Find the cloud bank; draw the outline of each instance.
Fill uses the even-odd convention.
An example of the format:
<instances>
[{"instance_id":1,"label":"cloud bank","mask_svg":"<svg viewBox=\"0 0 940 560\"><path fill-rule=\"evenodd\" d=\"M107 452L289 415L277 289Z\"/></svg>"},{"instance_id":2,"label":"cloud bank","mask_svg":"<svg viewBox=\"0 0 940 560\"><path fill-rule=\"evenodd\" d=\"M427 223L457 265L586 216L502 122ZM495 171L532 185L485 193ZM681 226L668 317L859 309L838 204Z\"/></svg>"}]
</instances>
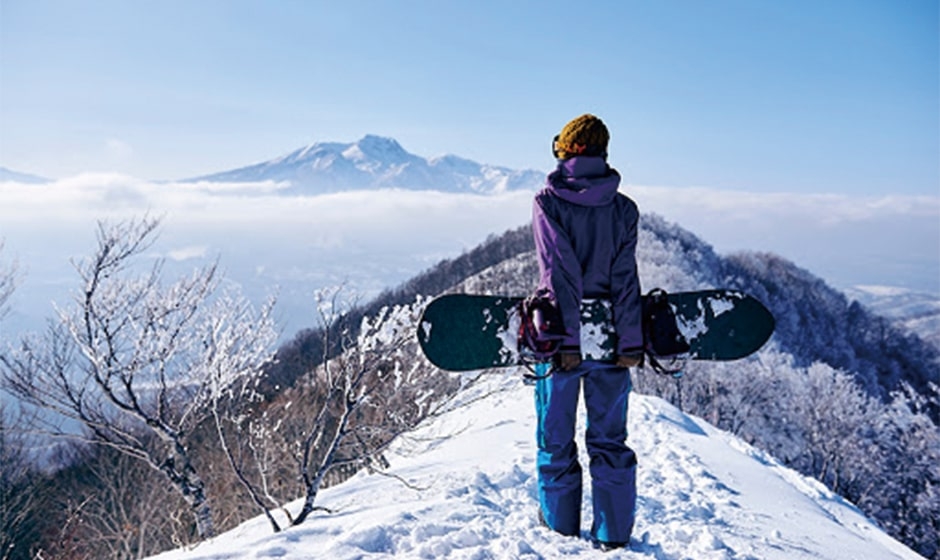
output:
<instances>
[{"instance_id":1,"label":"cloud bank","mask_svg":"<svg viewBox=\"0 0 940 560\"><path fill-rule=\"evenodd\" d=\"M63 302L78 285L69 260L92 252L96 220L126 219L147 213L163 218L161 233L153 255L167 258L168 271L188 271L198 260L218 257L228 279L240 285L252 299L277 290L286 334L313 323L313 293L316 288L344 282L367 298L408 278L445 258L453 257L483 241L488 236L529 222L532 192L516 191L487 196L394 190L348 192L317 196L284 196L285 183L179 183L146 181L120 174L85 174L47 184L0 183L0 237L6 240L5 258L17 258L27 273L11 304L21 323L35 329L51 311L50 299ZM723 253L741 250L776 252L841 287L862 284L892 285L940 294L940 197L906 196L862 197L829 194L753 193L704 188L682 188L627 185L622 189L637 201L642 211L657 213L697 234Z\"/></svg>"},{"instance_id":2,"label":"cloud bank","mask_svg":"<svg viewBox=\"0 0 940 560\"><path fill-rule=\"evenodd\" d=\"M755 193L703 188L681 188L636 186L628 188L643 210L656 212L698 234L722 253L745 250L777 252L840 288L860 284L878 284L904 287L940 295L940 197L920 196L854 196L838 194Z\"/></svg>"}]
</instances>

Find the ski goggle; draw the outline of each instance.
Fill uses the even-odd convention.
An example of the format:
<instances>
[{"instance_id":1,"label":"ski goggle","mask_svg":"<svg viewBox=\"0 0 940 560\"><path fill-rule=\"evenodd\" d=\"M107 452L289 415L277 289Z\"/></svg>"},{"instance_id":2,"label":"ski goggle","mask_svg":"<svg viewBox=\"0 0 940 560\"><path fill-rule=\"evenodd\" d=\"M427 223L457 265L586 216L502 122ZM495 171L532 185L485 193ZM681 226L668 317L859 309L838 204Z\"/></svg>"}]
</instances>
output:
<instances>
[{"instance_id":1,"label":"ski goggle","mask_svg":"<svg viewBox=\"0 0 940 560\"><path fill-rule=\"evenodd\" d=\"M556 134L553 139L551 148L553 156L557 159L561 159L560 153L558 149L558 141L561 135Z\"/></svg>"}]
</instances>

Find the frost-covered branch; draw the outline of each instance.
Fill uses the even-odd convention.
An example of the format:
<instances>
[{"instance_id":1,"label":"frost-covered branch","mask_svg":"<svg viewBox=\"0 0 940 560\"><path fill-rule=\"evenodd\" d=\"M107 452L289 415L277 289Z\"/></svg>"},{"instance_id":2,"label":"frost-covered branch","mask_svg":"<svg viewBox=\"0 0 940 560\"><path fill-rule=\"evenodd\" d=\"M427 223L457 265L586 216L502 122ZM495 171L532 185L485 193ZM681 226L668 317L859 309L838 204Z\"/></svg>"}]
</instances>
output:
<instances>
[{"instance_id":1,"label":"frost-covered branch","mask_svg":"<svg viewBox=\"0 0 940 560\"><path fill-rule=\"evenodd\" d=\"M24 338L20 345L0 355L0 368L7 388L25 402L53 411L82 425L86 433L70 435L110 447L141 460L163 473L192 509L200 536L212 535L212 518L204 483L193 464L188 437L196 425L210 414L212 402L232 396L233 387L251 387L272 354L275 337L270 304L257 312L241 298L232 293L216 294L219 281L215 262L171 283L163 282L163 261L158 259L148 267L141 267L143 254L152 247L159 221L147 217L117 224L98 223L97 249L91 258L74 263L83 285L72 305L58 309L58 316L42 336Z\"/></svg>"},{"instance_id":2,"label":"frost-covered branch","mask_svg":"<svg viewBox=\"0 0 940 560\"><path fill-rule=\"evenodd\" d=\"M310 419L300 431L304 435L298 446L298 459L306 497L301 511L295 519L293 524L301 524L314 509L317 495L328 473L333 471L354 472L362 468L385 468L382 454L397 437L413 429L436 400L426 395L435 392L427 368L422 369L415 358L414 331L420 312L420 302L413 305L386 307L372 316L363 318L354 338L346 328L338 331L329 327L342 322L336 312L337 292L329 292L329 298L321 297L320 302L330 302L320 306L324 336L341 336L340 340L324 341L324 349L337 345L343 351L335 356L326 356L323 364L311 372L309 386L315 389L317 396Z\"/></svg>"}]
</instances>

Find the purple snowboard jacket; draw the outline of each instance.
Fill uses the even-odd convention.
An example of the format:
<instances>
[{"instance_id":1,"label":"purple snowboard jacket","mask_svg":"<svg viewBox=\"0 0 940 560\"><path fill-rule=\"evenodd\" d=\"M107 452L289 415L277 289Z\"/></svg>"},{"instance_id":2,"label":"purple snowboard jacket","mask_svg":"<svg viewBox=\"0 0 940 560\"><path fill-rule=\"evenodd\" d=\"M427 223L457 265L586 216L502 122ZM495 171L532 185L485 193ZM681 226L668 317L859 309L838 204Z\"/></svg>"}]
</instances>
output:
<instances>
[{"instance_id":1,"label":"purple snowboard jacket","mask_svg":"<svg viewBox=\"0 0 940 560\"><path fill-rule=\"evenodd\" d=\"M621 176L607 164L604 157L575 157L559 161L558 168L547 177L546 187L535 196L533 208L533 229L540 271L539 290L549 291L559 306L565 331L561 351L577 351L580 347L580 303L582 299L607 299L611 300L615 329L618 339L616 351L620 356L642 351L641 301L635 254L639 213L636 204L618 191Z\"/></svg>"}]
</instances>

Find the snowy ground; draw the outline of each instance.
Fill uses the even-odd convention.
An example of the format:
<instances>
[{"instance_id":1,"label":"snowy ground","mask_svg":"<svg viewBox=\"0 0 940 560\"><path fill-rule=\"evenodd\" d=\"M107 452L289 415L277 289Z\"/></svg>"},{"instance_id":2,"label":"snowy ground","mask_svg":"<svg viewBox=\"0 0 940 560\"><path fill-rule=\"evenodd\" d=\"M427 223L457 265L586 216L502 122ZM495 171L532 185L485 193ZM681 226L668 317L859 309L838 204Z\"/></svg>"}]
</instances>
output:
<instances>
[{"instance_id":1,"label":"snowy ground","mask_svg":"<svg viewBox=\"0 0 940 560\"><path fill-rule=\"evenodd\" d=\"M701 420L685 415L662 400L635 394L631 397L629 442L640 456L638 519L631 549L602 554L585 538L567 538L542 529L536 521L536 483L534 475L534 417L531 387L524 386L517 375L493 376L467 396L493 393L436 419L397 445L390 457L390 474L407 481L408 485L390 476L361 473L344 484L325 490L319 503L335 512L312 517L303 525L274 535L264 518L254 519L229 532L189 550L177 550L155 557L161 560L428 558L489 559L587 558L718 559L884 559L920 557L879 530L856 509L815 482L782 467L771 458ZM581 520L586 529L591 523L588 494ZM297 503L287 506L294 513L300 509Z\"/></svg>"}]
</instances>

